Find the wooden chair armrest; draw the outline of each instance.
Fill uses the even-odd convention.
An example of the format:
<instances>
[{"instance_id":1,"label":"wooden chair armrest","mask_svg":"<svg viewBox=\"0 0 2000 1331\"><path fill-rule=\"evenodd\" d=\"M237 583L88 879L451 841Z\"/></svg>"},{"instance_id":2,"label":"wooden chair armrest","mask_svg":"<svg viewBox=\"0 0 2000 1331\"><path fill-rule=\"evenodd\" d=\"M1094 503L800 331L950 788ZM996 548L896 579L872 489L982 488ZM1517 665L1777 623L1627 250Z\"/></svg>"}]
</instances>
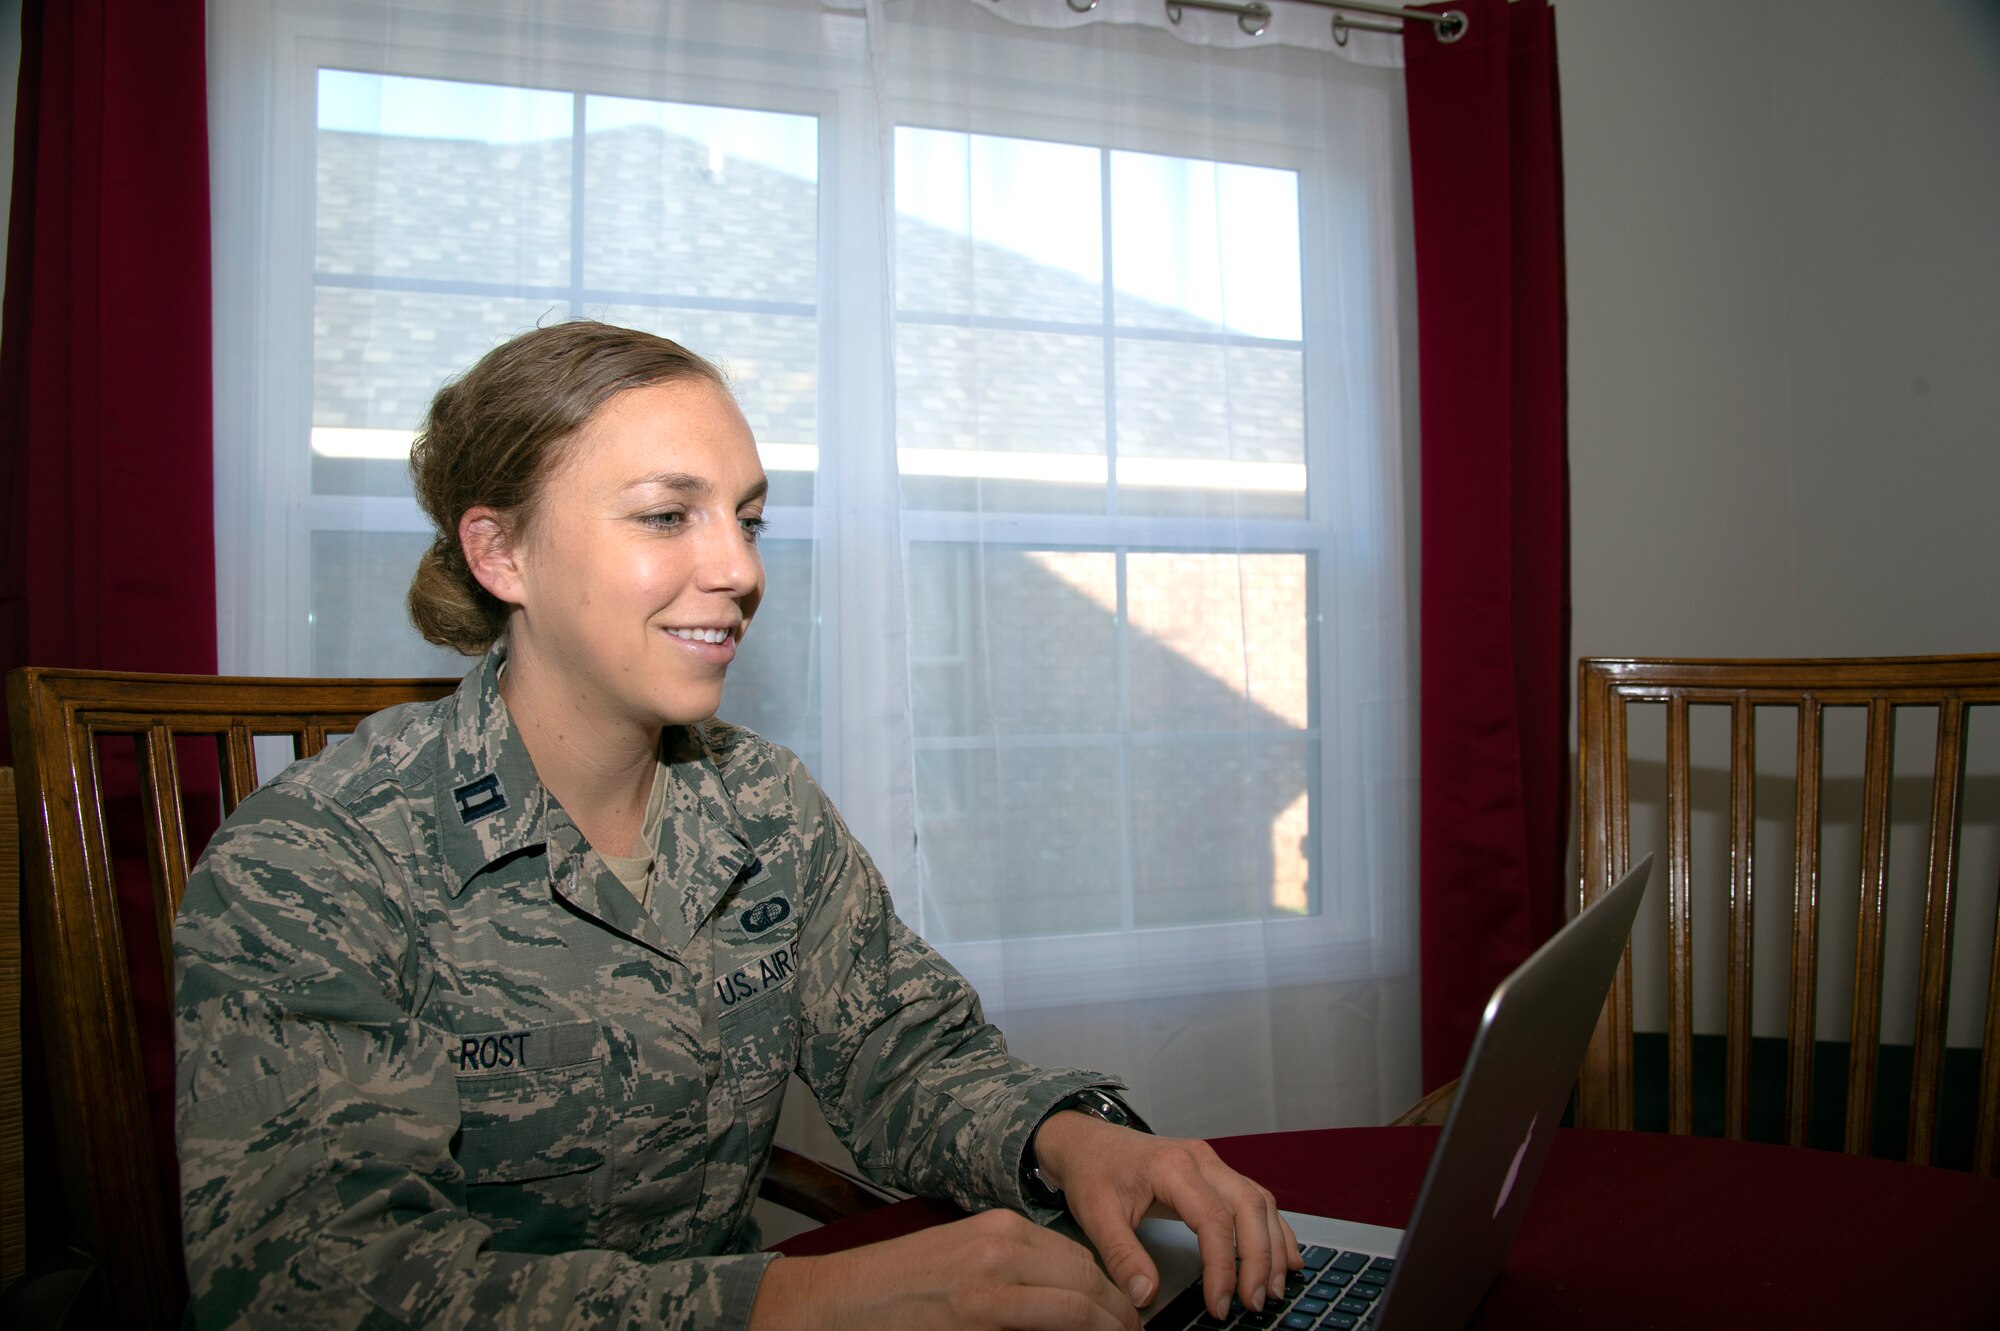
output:
<instances>
[{"instance_id":1,"label":"wooden chair armrest","mask_svg":"<svg viewBox=\"0 0 2000 1331\"><path fill-rule=\"evenodd\" d=\"M774 1146L766 1173L759 1190L761 1198L823 1224L885 1206L898 1199L871 1184L817 1160L781 1146Z\"/></svg>"},{"instance_id":2,"label":"wooden chair armrest","mask_svg":"<svg viewBox=\"0 0 2000 1331\"><path fill-rule=\"evenodd\" d=\"M1441 1126L1448 1115L1452 1099L1458 1084L1458 1079L1454 1078L1421 1098L1389 1122L1388 1126L1398 1127L1415 1126Z\"/></svg>"}]
</instances>

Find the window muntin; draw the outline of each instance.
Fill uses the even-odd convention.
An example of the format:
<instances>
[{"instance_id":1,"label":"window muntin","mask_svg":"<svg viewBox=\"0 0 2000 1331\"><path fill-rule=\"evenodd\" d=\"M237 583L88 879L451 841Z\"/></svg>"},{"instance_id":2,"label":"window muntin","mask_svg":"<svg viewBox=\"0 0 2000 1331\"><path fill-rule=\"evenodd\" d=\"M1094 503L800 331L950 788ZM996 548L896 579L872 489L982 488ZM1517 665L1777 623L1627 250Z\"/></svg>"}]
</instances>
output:
<instances>
[{"instance_id":1,"label":"window muntin","mask_svg":"<svg viewBox=\"0 0 2000 1331\"><path fill-rule=\"evenodd\" d=\"M1315 723L1314 572L1326 531L1309 527L1298 171L908 125L897 127L897 460L913 539L906 559L920 836L926 865L926 929L944 943L1296 918L1316 912L1315 845L1320 739ZM1060 545L993 538L994 518L1032 516ZM1285 548L1238 550L1242 523L1283 523ZM1220 520L1222 548L1177 518Z\"/></svg>"}]
</instances>

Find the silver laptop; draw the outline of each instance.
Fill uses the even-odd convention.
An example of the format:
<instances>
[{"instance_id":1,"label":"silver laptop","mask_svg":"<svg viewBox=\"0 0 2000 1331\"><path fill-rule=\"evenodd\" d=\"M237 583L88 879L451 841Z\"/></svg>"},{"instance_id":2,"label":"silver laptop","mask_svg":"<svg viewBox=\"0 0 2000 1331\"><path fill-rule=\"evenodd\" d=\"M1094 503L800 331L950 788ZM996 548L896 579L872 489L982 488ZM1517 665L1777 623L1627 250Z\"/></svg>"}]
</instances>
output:
<instances>
[{"instance_id":1,"label":"silver laptop","mask_svg":"<svg viewBox=\"0 0 2000 1331\"><path fill-rule=\"evenodd\" d=\"M1469 1319L1501 1268L1566 1105L1644 892L1651 865L1649 855L1503 980L1489 1000L1408 1225L1402 1230L1290 1212L1284 1213L1310 1260L1301 1302L1267 1304L1263 1316L1243 1325L1374 1331L1459 1328ZM1177 1221L1147 1220L1138 1231L1162 1273L1161 1292L1142 1318L1149 1331L1181 1331L1207 1316L1196 1289L1201 1267L1193 1233Z\"/></svg>"}]
</instances>

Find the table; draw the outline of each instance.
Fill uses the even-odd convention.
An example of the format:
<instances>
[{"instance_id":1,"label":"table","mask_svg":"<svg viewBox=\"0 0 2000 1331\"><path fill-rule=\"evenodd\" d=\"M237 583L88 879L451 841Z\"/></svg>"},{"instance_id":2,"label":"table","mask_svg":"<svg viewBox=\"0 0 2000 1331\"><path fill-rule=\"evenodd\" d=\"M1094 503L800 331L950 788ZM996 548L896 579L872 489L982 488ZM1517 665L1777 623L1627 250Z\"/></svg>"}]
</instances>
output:
<instances>
[{"instance_id":1,"label":"table","mask_svg":"<svg viewBox=\"0 0 2000 1331\"><path fill-rule=\"evenodd\" d=\"M1751 1328L1897 1326L1994 1330L2000 1320L2000 1180L1816 1150L1650 1133L1560 1130L1509 1260L1471 1324L1475 1328ZM1272 1190L1282 1207L1392 1226L1405 1224L1438 1133L1435 1128L1364 1128L1268 1134L1215 1140L1223 1159ZM918 1199L803 1233L776 1246L790 1255L822 1253L905 1233L958 1216L950 1206Z\"/></svg>"}]
</instances>

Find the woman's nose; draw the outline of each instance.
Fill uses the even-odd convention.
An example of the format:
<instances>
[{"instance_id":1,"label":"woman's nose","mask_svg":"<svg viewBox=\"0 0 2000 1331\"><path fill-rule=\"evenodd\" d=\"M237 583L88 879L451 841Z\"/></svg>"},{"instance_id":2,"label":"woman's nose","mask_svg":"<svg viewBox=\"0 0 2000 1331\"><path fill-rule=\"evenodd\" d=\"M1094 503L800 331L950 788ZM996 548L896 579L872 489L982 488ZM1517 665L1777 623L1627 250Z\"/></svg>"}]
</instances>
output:
<instances>
[{"instance_id":1,"label":"woman's nose","mask_svg":"<svg viewBox=\"0 0 2000 1331\"><path fill-rule=\"evenodd\" d=\"M761 578L761 556L755 543L732 516L728 521L711 524L703 536L699 573L704 590L723 592L739 596L755 589Z\"/></svg>"}]
</instances>

